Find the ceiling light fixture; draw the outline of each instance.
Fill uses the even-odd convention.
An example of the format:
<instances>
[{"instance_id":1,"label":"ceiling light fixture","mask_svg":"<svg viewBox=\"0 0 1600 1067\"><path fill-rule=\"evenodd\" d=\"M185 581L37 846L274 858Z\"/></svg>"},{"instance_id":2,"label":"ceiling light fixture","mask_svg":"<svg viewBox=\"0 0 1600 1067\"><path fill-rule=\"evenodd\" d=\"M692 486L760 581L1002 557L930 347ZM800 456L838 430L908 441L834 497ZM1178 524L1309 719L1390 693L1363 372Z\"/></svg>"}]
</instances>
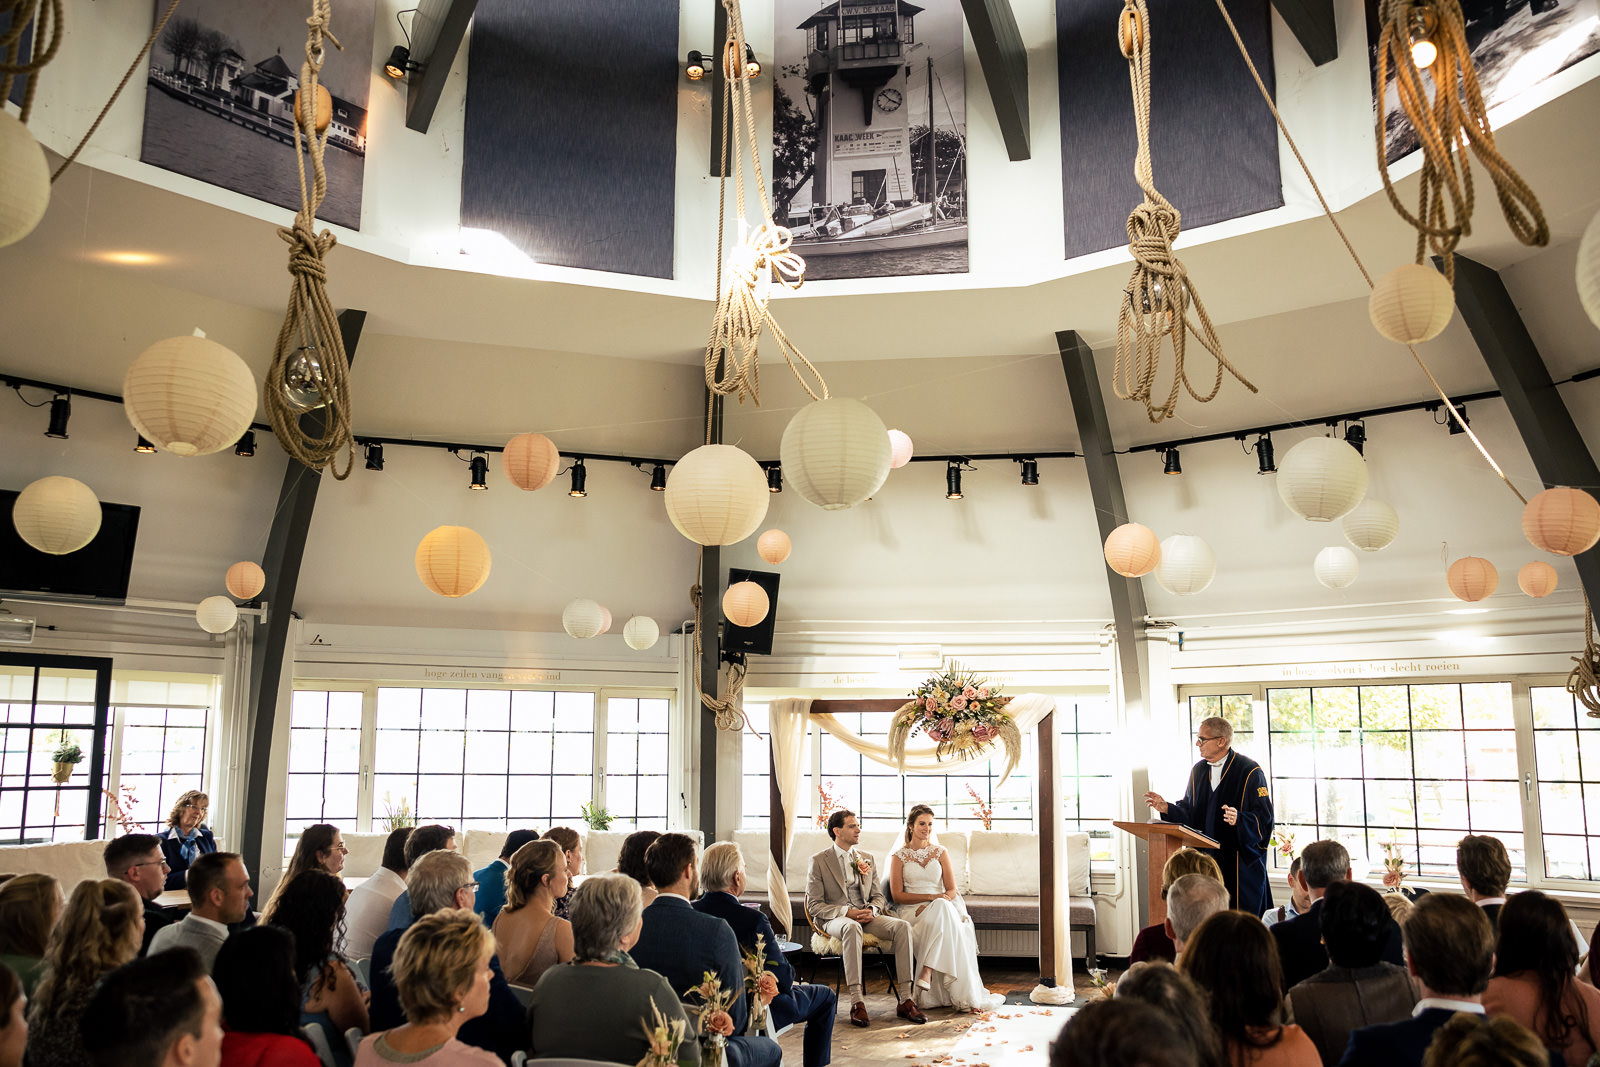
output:
<instances>
[{"instance_id":1,"label":"ceiling light fixture","mask_svg":"<svg viewBox=\"0 0 1600 1067\"><path fill-rule=\"evenodd\" d=\"M1258 461L1258 473L1264 475L1276 472L1274 446L1269 434L1263 433L1258 438L1257 442L1245 451L1255 450Z\"/></svg>"},{"instance_id":2,"label":"ceiling light fixture","mask_svg":"<svg viewBox=\"0 0 1600 1067\"><path fill-rule=\"evenodd\" d=\"M664 492L666 487L666 473L665 464L658 463L653 466L649 488L653 491L658 492Z\"/></svg>"},{"instance_id":3,"label":"ceiling light fixture","mask_svg":"<svg viewBox=\"0 0 1600 1067\"><path fill-rule=\"evenodd\" d=\"M410 49L403 45L395 45L384 65L384 73L392 79L400 80L405 78L408 73L422 69L420 65L410 62Z\"/></svg>"},{"instance_id":4,"label":"ceiling light fixture","mask_svg":"<svg viewBox=\"0 0 1600 1067\"><path fill-rule=\"evenodd\" d=\"M1437 15L1427 7L1419 7L1412 10L1409 23L1411 59L1420 70L1430 67L1437 58L1437 46L1430 40L1437 27Z\"/></svg>"},{"instance_id":5,"label":"ceiling light fixture","mask_svg":"<svg viewBox=\"0 0 1600 1067\"><path fill-rule=\"evenodd\" d=\"M766 468L767 484L769 493L781 493L783 486L781 464L772 464Z\"/></svg>"},{"instance_id":6,"label":"ceiling light fixture","mask_svg":"<svg viewBox=\"0 0 1600 1067\"><path fill-rule=\"evenodd\" d=\"M745 44L745 54L746 76L753 79L760 76L762 68L756 57L752 46L748 43Z\"/></svg>"},{"instance_id":7,"label":"ceiling light fixture","mask_svg":"<svg viewBox=\"0 0 1600 1067\"><path fill-rule=\"evenodd\" d=\"M571 477L571 487L569 491L569 496L576 498L586 497L586 470L583 457L575 459L570 469Z\"/></svg>"},{"instance_id":8,"label":"ceiling light fixture","mask_svg":"<svg viewBox=\"0 0 1600 1067\"><path fill-rule=\"evenodd\" d=\"M1460 435L1466 433L1466 427L1471 424L1464 404L1457 404L1454 411L1446 410L1446 418L1444 424L1448 426L1449 435ZM1455 413L1459 411L1459 421Z\"/></svg>"},{"instance_id":9,"label":"ceiling light fixture","mask_svg":"<svg viewBox=\"0 0 1600 1067\"><path fill-rule=\"evenodd\" d=\"M50 411L48 427L45 432L45 436L58 439L68 439L67 428L71 413L70 393L58 393L50 403Z\"/></svg>"},{"instance_id":10,"label":"ceiling light fixture","mask_svg":"<svg viewBox=\"0 0 1600 1067\"><path fill-rule=\"evenodd\" d=\"M473 453L469 465L471 476L469 488L476 491L487 491L487 460L485 455L481 453Z\"/></svg>"},{"instance_id":11,"label":"ceiling light fixture","mask_svg":"<svg viewBox=\"0 0 1600 1067\"><path fill-rule=\"evenodd\" d=\"M134 452L141 454L155 454L157 451L156 446L142 435L138 435L136 445Z\"/></svg>"},{"instance_id":12,"label":"ceiling light fixture","mask_svg":"<svg viewBox=\"0 0 1600 1067\"><path fill-rule=\"evenodd\" d=\"M946 498L950 500L958 500L963 498L961 483L961 473L962 467L960 461L950 460L947 467L947 489Z\"/></svg>"},{"instance_id":13,"label":"ceiling light fixture","mask_svg":"<svg viewBox=\"0 0 1600 1067\"><path fill-rule=\"evenodd\" d=\"M368 442L365 446L365 470L382 472L384 468L384 459L383 444L379 442Z\"/></svg>"},{"instance_id":14,"label":"ceiling light fixture","mask_svg":"<svg viewBox=\"0 0 1600 1067\"><path fill-rule=\"evenodd\" d=\"M1176 447L1170 447L1163 450L1164 461L1163 466L1163 474L1168 475L1182 475L1180 462L1179 451Z\"/></svg>"},{"instance_id":15,"label":"ceiling light fixture","mask_svg":"<svg viewBox=\"0 0 1600 1067\"><path fill-rule=\"evenodd\" d=\"M1021 484L1025 486L1035 486L1039 484L1037 460L1032 458L1020 459L1021 467Z\"/></svg>"},{"instance_id":16,"label":"ceiling light fixture","mask_svg":"<svg viewBox=\"0 0 1600 1067\"><path fill-rule=\"evenodd\" d=\"M692 50L688 53L685 73L689 80L698 81L704 78L706 71L703 54L698 50Z\"/></svg>"},{"instance_id":17,"label":"ceiling light fixture","mask_svg":"<svg viewBox=\"0 0 1600 1067\"><path fill-rule=\"evenodd\" d=\"M234 447L235 455L243 457L254 457L256 450L256 438L253 430L246 430Z\"/></svg>"},{"instance_id":18,"label":"ceiling light fixture","mask_svg":"<svg viewBox=\"0 0 1600 1067\"><path fill-rule=\"evenodd\" d=\"M1367 439L1364 422L1353 422L1346 426L1344 441L1364 456L1364 447Z\"/></svg>"}]
</instances>

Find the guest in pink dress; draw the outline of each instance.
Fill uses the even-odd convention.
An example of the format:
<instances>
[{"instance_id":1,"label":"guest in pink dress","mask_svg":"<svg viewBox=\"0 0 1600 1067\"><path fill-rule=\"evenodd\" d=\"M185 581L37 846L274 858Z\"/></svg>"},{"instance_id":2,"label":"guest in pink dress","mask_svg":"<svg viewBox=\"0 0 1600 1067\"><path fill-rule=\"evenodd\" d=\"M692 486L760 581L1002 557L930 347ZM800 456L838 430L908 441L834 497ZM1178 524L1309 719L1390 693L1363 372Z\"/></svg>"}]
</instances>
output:
<instances>
[{"instance_id":1,"label":"guest in pink dress","mask_svg":"<svg viewBox=\"0 0 1600 1067\"><path fill-rule=\"evenodd\" d=\"M391 1063L427 1064L431 1067L501 1067L501 1061L493 1053L464 1044L455 1037L462 1024L485 1013L488 1007L495 941L473 910L441 910L418 919L402 936L395 951L392 970L407 1022L397 1028L367 1036L359 1046L354 1067L379 1067Z\"/></svg>"}]
</instances>

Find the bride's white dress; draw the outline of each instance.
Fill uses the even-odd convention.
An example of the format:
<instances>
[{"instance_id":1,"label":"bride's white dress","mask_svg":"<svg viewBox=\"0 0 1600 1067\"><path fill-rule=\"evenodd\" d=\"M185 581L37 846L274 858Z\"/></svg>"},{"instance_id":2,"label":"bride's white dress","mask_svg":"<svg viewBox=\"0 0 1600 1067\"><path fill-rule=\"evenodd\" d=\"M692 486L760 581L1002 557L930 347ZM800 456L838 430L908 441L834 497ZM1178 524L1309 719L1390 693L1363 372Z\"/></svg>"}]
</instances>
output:
<instances>
[{"instance_id":1,"label":"bride's white dress","mask_svg":"<svg viewBox=\"0 0 1600 1067\"><path fill-rule=\"evenodd\" d=\"M922 904L897 905L894 914L911 925L916 969L932 967L931 990L919 991L922 1006L950 1006L961 1010L988 1009L1004 1002L1004 995L991 994L984 988L979 970L976 931L959 893L954 901L941 898ZM943 881L942 846L932 845L924 849L900 848L895 854L902 861L904 890L911 894L941 894L946 890Z\"/></svg>"}]
</instances>

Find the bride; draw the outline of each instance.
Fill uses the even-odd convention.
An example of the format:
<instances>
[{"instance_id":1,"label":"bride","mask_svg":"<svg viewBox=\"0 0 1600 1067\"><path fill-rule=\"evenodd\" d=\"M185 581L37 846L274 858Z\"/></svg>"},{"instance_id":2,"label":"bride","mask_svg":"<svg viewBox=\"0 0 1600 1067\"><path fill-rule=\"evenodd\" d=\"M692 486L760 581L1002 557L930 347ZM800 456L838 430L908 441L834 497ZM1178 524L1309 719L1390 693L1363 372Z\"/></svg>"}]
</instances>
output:
<instances>
[{"instance_id":1,"label":"bride","mask_svg":"<svg viewBox=\"0 0 1600 1067\"><path fill-rule=\"evenodd\" d=\"M906 824L905 845L893 854L890 863L890 881L896 916L911 924L916 957L921 966L914 995L920 1006L948 1005L962 1011L987 1010L1005 1001L1003 995L990 994L983 986L979 969L975 928L956 889L952 862L946 849L932 842L933 810L920 803L911 809Z\"/></svg>"}]
</instances>

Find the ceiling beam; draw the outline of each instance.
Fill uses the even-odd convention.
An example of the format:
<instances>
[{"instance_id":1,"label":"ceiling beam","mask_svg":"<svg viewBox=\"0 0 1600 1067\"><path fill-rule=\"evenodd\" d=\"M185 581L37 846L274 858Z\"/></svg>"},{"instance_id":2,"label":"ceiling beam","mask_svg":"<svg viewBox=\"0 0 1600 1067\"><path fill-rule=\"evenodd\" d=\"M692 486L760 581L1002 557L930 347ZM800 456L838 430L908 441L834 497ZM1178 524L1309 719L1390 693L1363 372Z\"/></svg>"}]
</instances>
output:
<instances>
[{"instance_id":1,"label":"ceiling beam","mask_svg":"<svg viewBox=\"0 0 1600 1067\"><path fill-rule=\"evenodd\" d=\"M1031 159L1027 53L1009 0L962 0L962 5L1010 160L1018 161Z\"/></svg>"},{"instance_id":2,"label":"ceiling beam","mask_svg":"<svg viewBox=\"0 0 1600 1067\"><path fill-rule=\"evenodd\" d=\"M1272 5L1299 42L1306 53L1316 66L1322 66L1338 57L1338 39L1333 0L1272 0Z\"/></svg>"},{"instance_id":3,"label":"ceiling beam","mask_svg":"<svg viewBox=\"0 0 1600 1067\"><path fill-rule=\"evenodd\" d=\"M426 134L458 53L478 0L421 0L413 20L412 59L420 68L407 78L406 106L406 127Z\"/></svg>"}]
</instances>

